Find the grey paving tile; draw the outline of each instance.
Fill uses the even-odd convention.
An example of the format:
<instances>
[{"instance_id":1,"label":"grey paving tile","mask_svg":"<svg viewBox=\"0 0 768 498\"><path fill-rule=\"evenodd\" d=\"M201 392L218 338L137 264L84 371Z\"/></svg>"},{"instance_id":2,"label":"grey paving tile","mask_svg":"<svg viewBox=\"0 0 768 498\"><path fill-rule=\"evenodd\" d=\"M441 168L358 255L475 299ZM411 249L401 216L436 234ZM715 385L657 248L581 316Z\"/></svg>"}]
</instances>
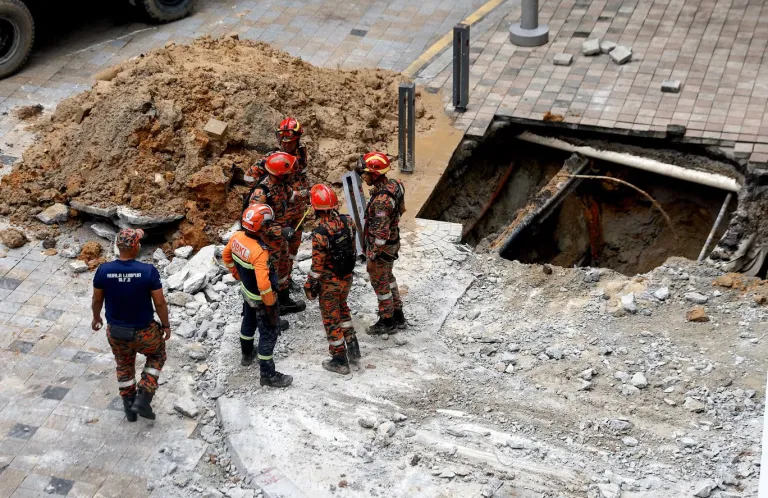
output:
<instances>
[{"instance_id":1,"label":"grey paving tile","mask_svg":"<svg viewBox=\"0 0 768 498\"><path fill-rule=\"evenodd\" d=\"M71 389L62 387L55 386L47 386L42 395L43 398L48 399L61 401L67 394Z\"/></svg>"},{"instance_id":2,"label":"grey paving tile","mask_svg":"<svg viewBox=\"0 0 768 498\"><path fill-rule=\"evenodd\" d=\"M28 440L32 438L36 431L38 427L25 424L17 423L12 427L6 435L6 437L23 440Z\"/></svg>"}]
</instances>

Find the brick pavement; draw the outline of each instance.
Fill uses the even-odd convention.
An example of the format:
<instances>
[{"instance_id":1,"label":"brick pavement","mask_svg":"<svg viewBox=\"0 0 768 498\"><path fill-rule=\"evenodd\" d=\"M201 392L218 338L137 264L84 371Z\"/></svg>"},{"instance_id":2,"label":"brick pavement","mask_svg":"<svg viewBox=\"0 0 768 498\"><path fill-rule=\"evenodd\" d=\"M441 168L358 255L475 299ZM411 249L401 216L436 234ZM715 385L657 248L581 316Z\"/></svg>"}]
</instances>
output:
<instances>
[{"instance_id":1,"label":"brick pavement","mask_svg":"<svg viewBox=\"0 0 768 498\"><path fill-rule=\"evenodd\" d=\"M91 273L73 276L63 268L67 261L59 257L42 255L42 247L30 245L7 251L7 256L0 259L0 498L14 497L65 496L81 498L102 497L148 497L147 480L155 469L164 469L157 449L170 445L186 445L199 458L205 446L200 440L188 439L196 427L196 422L167 415L172 402L168 396L173 388L162 385L156 398L157 421L140 420L130 424L125 420L114 374L114 361L104 333L90 330ZM165 377L172 373L177 359L172 358L164 372Z\"/></svg>"},{"instance_id":2,"label":"brick pavement","mask_svg":"<svg viewBox=\"0 0 768 498\"><path fill-rule=\"evenodd\" d=\"M546 111L564 116L564 126L627 134L665 136L667 125L678 124L687 127L685 139L690 142L734 146L745 159L751 153L753 162L768 162L768 4L760 0L679 0L659 1L617 0L541 0L539 22L550 26L550 43L536 48L515 47L508 40L508 25L520 19L520 4L508 1L499 8L506 14L471 39L471 92L468 110L457 117L456 126L474 136L483 136L495 116L524 123L540 123ZM632 47L632 61L622 66L616 65L606 54L590 57L581 55L581 42L594 37ZM422 72L421 81L436 89L442 87L445 101L449 103L452 80L450 54L443 54ZM668 79L682 81L681 93L661 93L661 83ZM572 54L575 60L570 67L553 65L554 56L562 53Z\"/></svg>"}]
</instances>

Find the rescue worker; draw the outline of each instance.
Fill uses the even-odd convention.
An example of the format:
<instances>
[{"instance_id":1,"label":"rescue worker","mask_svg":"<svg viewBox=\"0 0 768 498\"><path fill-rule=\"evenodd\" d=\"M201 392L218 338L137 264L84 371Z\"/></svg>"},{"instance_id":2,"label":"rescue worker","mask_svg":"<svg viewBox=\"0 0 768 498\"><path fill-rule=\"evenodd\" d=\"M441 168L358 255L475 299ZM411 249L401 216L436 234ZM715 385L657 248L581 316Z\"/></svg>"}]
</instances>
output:
<instances>
[{"instance_id":1,"label":"rescue worker","mask_svg":"<svg viewBox=\"0 0 768 498\"><path fill-rule=\"evenodd\" d=\"M289 279L292 266L288 248L296 233L295 228L290 225L287 216L288 205L303 194L299 192L294 191L290 184L289 180L297 161L296 157L284 152L275 152L265 158L264 163L265 174L257 179L244 203L244 210L251 204L266 204L273 208L274 214L274 223L264 232L263 239L273 256L278 278L278 299L282 313L287 314L303 311L307 305L302 301L294 301L290 296Z\"/></svg>"},{"instance_id":2,"label":"rescue worker","mask_svg":"<svg viewBox=\"0 0 768 498\"><path fill-rule=\"evenodd\" d=\"M326 370L344 375L350 373L349 361L355 362L361 357L359 345L351 319L351 315L347 300L352 285L353 271L356 260L355 235L355 225L351 218L338 212L338 198L333 189L326 185L318 184L312 187L310 197L312 207L317 217L317 226L312 234L312 266L304 287L307 298L313 300L319 297L319 304L331 358L323 361L322 366Z\"/></svg>"},{"instance_id":3,"label":"rescue worker","mask_svg":"<svg viewBox=\"0 0 768 498\"><path fill-rule=\"evenodd\" d=\"M306 171L308 164L307 149L299 142L303 133L303 128L297 119L289 116L280 123L276 132L276 137L282 151L297 157L297 161L290 179L290 183L294 191L300 194L294 197L294 202L288 204L286 217L290 226L297 230L289 242L288 249L289 258L287 272L289 289L294 286L291 277L292 271L302 239L303 232L301 228L302 221L308 208L308 201L307 196L310 186Z\"/></svg>"},{"instance_id":4,"label":"rescue worker","mask_svg":"<svg viewBox=\"0 0 768 498\"><path fill-rule=\"evenodd\" d=\"M292 383L292 377L276 371L273 356L274 349L279 335L279 309L274 289L277 282L276 272L270 267L268 247L262 239L268 222L274 218L274 210L266 204L254 204L245 209L241 222L242 230L235 233L231 238L222 253L223 261L233 276L240 281L240 291L244 299L240 337L242 358L241 365L246 366L251 365L257 356L260 368L260 385L274 387L286 387ZM258 347L254 348L255 333L258 327L259 333Z\"/></svg>"},{"instance_id":5,"label":"rescue worker","mask_svg":"<svg viewBox=\"0 0 768 498\"><path fill-rule=\"evenodd\" d=\"M107 338L115 358L119 392L122 399L127 420L134 423L137 419L137 414L145 418L154 420L156 416L151 407L151 402L158 387L158 379L167 357L165 343L171 336L167 304L164 297L159 273L156 267L136 260L141 248L140 240L144 234L143 230L123 229L117 234L116 241L120 256L116 260L100 265L95 274L93 282L92 313L92 328L95 332L103 327L101 315L102 307L106 304ZM137 353L144 355L147 359L138 386L135 378ZM155 311L160 319L160 324L154 318Z\"/></svg>"},{"instance_id":6,"label":"rescue worker","mask_svg":"<svg viewBox=\"0 0 768 498\"><path fill-rule=\"evenodd\" d=\"M399 220L405 210L404 187L400 181L387 179L386 173L391 169L389 158L382 152L370 152L360 158L357 169L365 183L371 187L369 203L366 208L364 236L367 267L372 286L377 296L380 320L367 330L367 334L376 335L394 332L396 328L405 328L406 322L396 280L393 274L393 263L397 259L400 246L399 229Z\"/></svg>"}]
</instances>

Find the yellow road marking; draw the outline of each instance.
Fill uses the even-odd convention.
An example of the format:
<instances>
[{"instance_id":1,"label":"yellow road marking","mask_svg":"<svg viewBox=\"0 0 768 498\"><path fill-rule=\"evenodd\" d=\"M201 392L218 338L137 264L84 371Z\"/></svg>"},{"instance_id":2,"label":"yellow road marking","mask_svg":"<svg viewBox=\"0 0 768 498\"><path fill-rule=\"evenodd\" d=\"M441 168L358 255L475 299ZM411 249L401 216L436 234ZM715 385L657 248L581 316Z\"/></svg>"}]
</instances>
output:
<instances>
[{"instance_id":1,"label":"yellow road marking","mask_svg":"<svg viewBox=\"0 0 768 498\"><path fill-rule=\"evenodd\" d=\"M453 31L447 33L425 51L411 64L401 73L410 78L414 77L416 73L428 63L434 57L452 43L453 37ZM477 22L505 0L490 0L464 20L461 23L471 25Z\"/></svg>"}]
</instances>

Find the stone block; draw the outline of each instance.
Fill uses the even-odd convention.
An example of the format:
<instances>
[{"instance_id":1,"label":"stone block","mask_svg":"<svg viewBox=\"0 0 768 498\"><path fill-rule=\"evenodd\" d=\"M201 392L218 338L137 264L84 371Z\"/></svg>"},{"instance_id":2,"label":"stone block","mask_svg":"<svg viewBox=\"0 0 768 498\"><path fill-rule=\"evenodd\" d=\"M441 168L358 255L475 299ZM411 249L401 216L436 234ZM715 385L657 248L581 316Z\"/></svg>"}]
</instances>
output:
<instances>
[{"instance_id":1,"label":"stone block","mask_svg":"<svg viewBox=\"0 0 768 498\"><path fill-rule=\"evenodd\" d=\"M570 66L573 61L573 54L568 54L562 53L564 54L555 54L553 61L554 65L566 66Z\"/></svg>"},{"instance_id":2,"label":"stone block","mask_svg":"<svg viewBox=\"0 0 768 498\"><path fill-rule=\"evenodd\" d=\"M205 124L204 130L207 134L213 138L219 139L223 138L226 132L228 127L228 123L212 118Z\"/></svg>"},{"instance_id":3,"label":"stone block","mask_svg":"<svg viewBox=\"0 0 768 498\"><path fill-rule=\"evenodd\" d=\"M87 271L88 269L88 265L84 262L79 260L71 263L70 262L70 267L73 273L82 273Z\"/></svg>"},{"instance_id":4,"label":"stone block","mask_svg":"<svg viewBox=\"0 0 768 498\"><path fill-rule=\"evenodd\" d=\"M604 41L600 43L600 49L602 53L607 54L609 53L616 47L616 43L609 41Z\"/></svg>"},{"instance_id":5,"label":"stone block","mask_svg":"<svg viewBox=\"0 0 768 498\"><path fill-rule=\"evenodd\" d=\"M597 55L601 53L600 42L598 38L587 40L582 44L582 54L588 56Z\"/></svg>"},{"instance_id":6,"label":"stone block","mask_svg":"<svg viewBox=\"0 0 768 498\"><path fill-rule=\"evenodd\" d=\"M741 159L748 159L753 151L753 144L751 143L737 142L734 147L734 157Z\"/></svg>"},{"instance_id":7,"label":"stone block","mask_svg":"<svg viewBox=\"0 0 768 498\"><path fill-rule=\"evenodd\" d=\"M666 80L662 82L661 91L665 93L680 93L682 86L680 80Z\"/></svg>"},{"instance_id":8,"label":"stone block","mask_svg":"<svg viewBox=\"0 0 768 498\"><path fill-rule=\"evenodd\" d=\"M56 203L43 211L37 215L37 219L46 224L53 224L65 222L68 218L68 207L65 205L60 203Z\"/></svg>"},{"instance_id":9,"label":"stone block","mask_svg":"<svg viewBox=\"0 0 768 498\"><path fill-rule=\"evenodd\" d=\"M117 231L114 226L109 224L103 223L95 223L91 225L91 229L100 237L104 238L108 240L113 241L116 239Z\"/></svg>"},{"instance_id":10,"label":"stone block","mask_svg":"<svg viewBox=\"0 0 768 498\"><path fill-rule=\"evenodd\" d=\"M89 115L93 105L87 104L79 107L75 113L73 117L74 122L80 124L83 120L83 119Z\"/></svg>"},{"instance_id":11,"label":"stone block","mask_svg":"<svg viewBox=\"0 0 768 498\"><path fill-rule=\"evenodd\" d=\"M619 65L625 64L631 60L632 52L630 48L618 45L608 54L614 62Z\"/></svg>"}]
</instances>

